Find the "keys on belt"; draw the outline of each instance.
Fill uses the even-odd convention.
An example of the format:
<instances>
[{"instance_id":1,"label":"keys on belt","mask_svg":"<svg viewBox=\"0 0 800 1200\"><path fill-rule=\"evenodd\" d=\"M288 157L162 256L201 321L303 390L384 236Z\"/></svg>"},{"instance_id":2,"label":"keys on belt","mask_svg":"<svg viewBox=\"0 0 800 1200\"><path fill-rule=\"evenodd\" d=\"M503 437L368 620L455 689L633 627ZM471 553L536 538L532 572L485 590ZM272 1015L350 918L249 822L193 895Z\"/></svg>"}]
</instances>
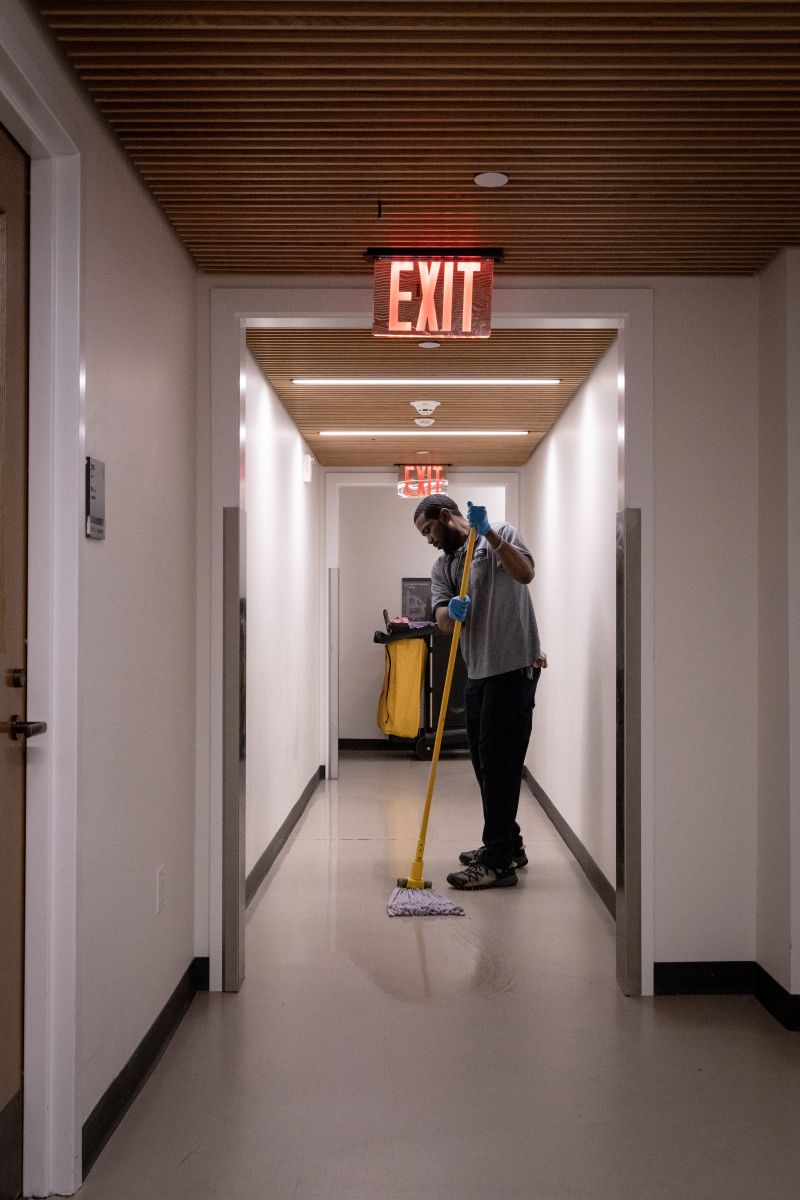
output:
<instances>
[{"instance_id":1,"label":"keys on belt","mask_svg":"<svg viewBox=\"0 0 800 1200\"><path fill-rule=\"evenodd\" d=\"M532 665L522 669L522 671L530 681L533 679L535 670L540 669L545 669L547 666L547 655L542 652L539 657L535 660Z\"/></svg>"}]
</instances>

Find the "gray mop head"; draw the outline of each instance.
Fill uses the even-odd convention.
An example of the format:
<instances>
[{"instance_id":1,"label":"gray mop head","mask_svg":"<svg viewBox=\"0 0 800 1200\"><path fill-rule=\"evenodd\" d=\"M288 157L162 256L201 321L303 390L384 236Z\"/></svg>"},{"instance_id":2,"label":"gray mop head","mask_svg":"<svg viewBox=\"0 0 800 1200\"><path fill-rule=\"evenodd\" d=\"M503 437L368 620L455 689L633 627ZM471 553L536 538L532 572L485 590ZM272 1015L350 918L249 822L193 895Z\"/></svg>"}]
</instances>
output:
<instances>
[{"instance_id":1,"label":"gray mop head","mask_svg":"<svg viewBox=\"0 0 800 1200\"><path fill-rule=\"evenodd\" d=\"M459 905L452 902L433 889L407 888L396 887L391 895L387 907L387 912L390 917L405 916L419 916L442 915L461 916L465 915L464 909Z\"/></svg>"}]
</instances>

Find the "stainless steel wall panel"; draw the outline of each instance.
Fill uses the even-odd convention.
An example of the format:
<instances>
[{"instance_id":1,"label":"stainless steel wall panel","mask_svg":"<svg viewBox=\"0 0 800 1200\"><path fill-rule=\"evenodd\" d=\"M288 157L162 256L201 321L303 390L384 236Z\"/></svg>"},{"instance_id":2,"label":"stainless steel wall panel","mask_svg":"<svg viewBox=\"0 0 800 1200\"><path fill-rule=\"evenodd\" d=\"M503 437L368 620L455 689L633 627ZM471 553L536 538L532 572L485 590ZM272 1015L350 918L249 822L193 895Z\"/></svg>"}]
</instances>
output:
<instances>
[{"instance_id":1,"label":"stainless steel wall panel","mask_svg":"<svg viewBox=\"0 0 800 1200\"><path fill-rule=\"evenodd\" d=\"M224 991L235 992L239 990L245 974L245 842L246 796L245 682L246 674L246 540L244 511L236 506L223 511L223 728L222 969Z\"/></svg>"},{"instance_id":2,"label":"stainless steel wall panel","mask_svg":"<svg viewBox=\"0 0 800 1200\"><path fill-rule=\"evenodd\" d=\"M623 993L633 997L641 994L641 699L641 510L627 508L617 514L616 545L616 655L617 752L616 757L616 864L617 980Z\"/></svg>"}]
</instances>

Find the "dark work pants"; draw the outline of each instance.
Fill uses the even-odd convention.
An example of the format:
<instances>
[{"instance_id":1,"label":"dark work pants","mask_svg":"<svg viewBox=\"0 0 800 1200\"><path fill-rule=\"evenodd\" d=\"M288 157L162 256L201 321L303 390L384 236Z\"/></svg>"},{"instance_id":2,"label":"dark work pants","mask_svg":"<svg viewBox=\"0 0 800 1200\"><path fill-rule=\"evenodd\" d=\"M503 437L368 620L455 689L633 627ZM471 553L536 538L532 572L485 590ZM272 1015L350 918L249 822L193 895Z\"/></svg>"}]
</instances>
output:
<instances>
[{"instance_id":1,"label":"dark work pants","mask_svg":"<svg viewBox=\"0 0 800 1200\"><path fill-rule=\"evenodd\" d=\"M530 679L523 669L481 679L468 679L465 688L466 727L472 762L481 792L484 816L483 844L486 848L485 859L490 866L500 869L509 866L513 852L522 845L520 829L516 821L523 766L532 728L532 715L541 668L534 668Z\"/></svg>"}]
</instances>

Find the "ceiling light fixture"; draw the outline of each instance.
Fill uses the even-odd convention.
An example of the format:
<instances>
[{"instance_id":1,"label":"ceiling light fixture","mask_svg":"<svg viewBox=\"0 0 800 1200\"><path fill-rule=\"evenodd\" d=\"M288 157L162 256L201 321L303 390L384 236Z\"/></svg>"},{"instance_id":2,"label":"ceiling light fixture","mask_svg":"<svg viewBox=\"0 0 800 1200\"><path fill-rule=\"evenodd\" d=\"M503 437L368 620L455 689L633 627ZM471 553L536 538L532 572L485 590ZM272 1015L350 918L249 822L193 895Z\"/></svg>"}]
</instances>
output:
<instances>
[{"instance_id":1,"label":"ceiling light fixture","mask_svg":"<svg viewBox=\"0 0 800 1200\"><path fill-rule=\"evenodd\" d=\"M389 437L393 438L424 437L515 437L528 436L528 430L412 430L320 430L318 436L351 438L358 437Z\"/></svg>"},{"instance_id":2,"label":"ceiling light fixture","mask_svg":"<svg viewBox=\"0 0 800 1200\"><path fill-rule=\"evenodd\" d=\"M418 344L419 348L426 350L430 350L440 348L441 343L436 341L432 341L422 341Z\"/></svg>"},{"instance_id":3,"label":"ceiling light fixture","mask_svg":"<svg viewBox=\"0 0 800 1200\"><path fill-rule=\"evenodd\" d=\"M505 186L509 181L509 177L505 174L500 172L490 171L478 173L474 177L474 181L476 185L486 188L497 188Z\"/></svg>"},{"instance_id":4,"label":"ceiling light fixture","mask_svg":"<svg viewBox=\"0 0 800 1200\"><path fill-rule=\"evenodd\" d=\"M428 417L440 406L440 402L432 400L419 400L410 402L410 405L423 417Z\"/></svg>"},{"instance_id":5,"label":"ceiling light fixture","mask_svg":"<svg viewBox=\"0 0 800 1200\"><path fill-rule=\"evenodd\" d=\"M420 427L427 427L431 426L435 423L433 418L427 417L419 417L415 419L415 424Z\"/></svg>"},{"instance_id":6,"label":"ceiling light fixture","mask_svg":"<svg viewBox=\"0 0 800 1200\"><path fill-rule=\"evenodd\" d=\"M396 377L315 377L293 378L292 383L299 386L318 386L339 387L378 386L389 387L404 386L425 387L438 386L461 387L502 386L554 386L561 383L561 378L552 378L486 377L482 378L474 377L462 378L450 377L432 378Z\"/></svg>"}]
</instances>

